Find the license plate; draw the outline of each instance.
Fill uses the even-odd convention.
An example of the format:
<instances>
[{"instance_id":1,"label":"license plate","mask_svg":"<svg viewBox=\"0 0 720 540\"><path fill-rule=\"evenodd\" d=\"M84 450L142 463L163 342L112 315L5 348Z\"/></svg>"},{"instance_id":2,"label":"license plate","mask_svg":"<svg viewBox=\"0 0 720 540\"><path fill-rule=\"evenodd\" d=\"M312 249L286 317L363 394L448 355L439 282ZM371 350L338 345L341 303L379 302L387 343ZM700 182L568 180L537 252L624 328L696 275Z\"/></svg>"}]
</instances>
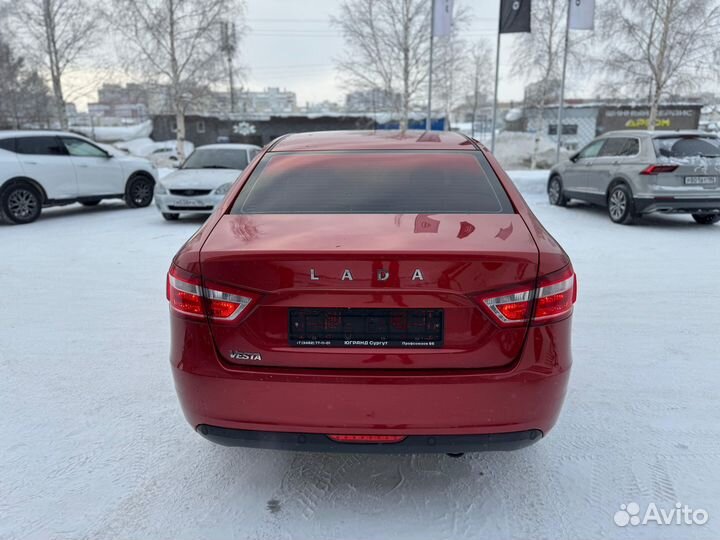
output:
<instances>
[{"instance_id":1,"label":"license plate","mask_svg":"<svg viewBox=\"0 0 720 540\"><path fill-rule=\"evenodd\" d=\"M333 308L329 309L298 308L289 310L289 341L292 346L306 347L399 348L438 348L443 346L443 311L435 309L365 309Z\"/></svg>"},{"instance_id":2,"label":"license plate","mask_svg":"<svg viewBox=\"0 0 720 540\"><path fill-rule=\"evenodd\" d=\"M196 207L205 206L208 204L202 200L192 199L179 199L171 203L175 206L190 207Z\"/></svg>"},{"instance_id":3,"label":"license plate","mask_svg":"<svg viewBox=\"0 0 720 540\"><path fill-rule=\"evenodd\" d=\"M718 181L718 176L688 176L684 178L685 185L716 185Z\"/></svg>"}]
</instances>

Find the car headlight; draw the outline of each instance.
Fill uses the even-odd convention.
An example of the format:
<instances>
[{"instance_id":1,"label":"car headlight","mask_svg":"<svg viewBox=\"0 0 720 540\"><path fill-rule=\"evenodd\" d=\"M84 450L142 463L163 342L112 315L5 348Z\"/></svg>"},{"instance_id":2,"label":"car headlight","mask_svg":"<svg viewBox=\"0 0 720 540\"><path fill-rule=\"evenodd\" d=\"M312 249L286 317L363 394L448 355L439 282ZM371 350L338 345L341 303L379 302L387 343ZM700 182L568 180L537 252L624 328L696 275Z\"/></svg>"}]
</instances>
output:
<instances>
[{"instance_id":1,"label":"car headlight","mask_svg":"<svg viewBox=\"0 0 720 540\"><path fill-rule=\"evenodd\" d=\"M233 184L231 181L230 183L226 183L218 187L215 191L216 194L220 194L223 195L228 193Z\"/></svg>"},{"instance_id":2,"label":"car headlight","mask_svg":"<svg viewBox=\"0 0 720 540\"><path fill-rule=\"evenodd\" d=\"M156 182L154 190L155 195L156 194L161 194L159 195L167 194L167 190L165 186L159 182Z\"/></svg>"}]
</instances>

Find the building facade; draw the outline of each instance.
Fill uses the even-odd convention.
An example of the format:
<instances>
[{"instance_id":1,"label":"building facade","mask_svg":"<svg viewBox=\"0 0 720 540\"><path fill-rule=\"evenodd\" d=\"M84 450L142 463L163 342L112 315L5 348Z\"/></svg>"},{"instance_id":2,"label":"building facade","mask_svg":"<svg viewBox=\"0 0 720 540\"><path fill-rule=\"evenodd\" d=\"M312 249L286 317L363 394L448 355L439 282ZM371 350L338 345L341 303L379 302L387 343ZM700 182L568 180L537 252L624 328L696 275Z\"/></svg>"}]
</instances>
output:
<instances>
[{"instance_id":1,"label":"building facade","mask_svg":"<svg viewBox=\"0 0 720 540\"><path fill-rule=\"evenodd\" d=\"M645 105L596 103L567 104L563 110L562 142L564 146L570 150L580 149L598 136L610 131L629 129L647 129L650 109ZM662 104L659 109L656 130L691 130L699 128L702 105L695 103ZM555 105L542 108L542 123L540 119L540 108L526 108L524 112L527 120L527 129L531 131L541 130L547 138L557 142L558 132L558 107Z\"/></svg>"}]
</instances>

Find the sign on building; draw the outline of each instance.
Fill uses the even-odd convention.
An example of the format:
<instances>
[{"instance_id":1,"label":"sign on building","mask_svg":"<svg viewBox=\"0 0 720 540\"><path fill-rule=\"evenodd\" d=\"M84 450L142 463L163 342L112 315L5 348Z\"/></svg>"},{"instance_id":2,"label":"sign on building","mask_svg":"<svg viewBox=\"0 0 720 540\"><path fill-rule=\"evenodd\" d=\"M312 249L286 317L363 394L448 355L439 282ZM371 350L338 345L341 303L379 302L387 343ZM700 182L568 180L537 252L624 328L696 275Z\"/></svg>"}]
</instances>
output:
<instances>
[{"instance_id":1,"label":"sign on building","mask_svg":"<svg viewBox=\"0 0 720 540\"><path fill-rule=\"evenodd\" d=\"M596 130L598 135L611 131L633 129L643 130L648 128L650 107L618 106L620 107L604 106L599 109ZM701 109L701 105L667 105L659 108L656 124L656 130L691 130L698 129Z\"/></svg>"}]
</instances>

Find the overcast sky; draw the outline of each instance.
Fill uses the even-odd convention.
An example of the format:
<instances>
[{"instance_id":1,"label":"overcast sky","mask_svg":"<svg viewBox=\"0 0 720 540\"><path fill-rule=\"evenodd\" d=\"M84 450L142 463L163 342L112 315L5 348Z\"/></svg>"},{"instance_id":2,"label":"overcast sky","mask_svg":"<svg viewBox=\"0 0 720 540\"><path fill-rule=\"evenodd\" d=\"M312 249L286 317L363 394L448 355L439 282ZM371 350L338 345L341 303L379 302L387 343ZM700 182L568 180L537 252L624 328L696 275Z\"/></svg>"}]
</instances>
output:
<instances>
[{"instance_id":1,"label":"overcast sky","mask_svg":"<svg viewBox=\"0 0 720 540\"><path fill-rule=\"evenodd\" d=\"M343 103L345 91L337 77L334 67L334 59L342 53L344 43L339 31L329 24L329 17L337 12L342 0L247 0L247 22L250 29L242 45L241 63L249 68L246 79L246 86L253 89L275 86L295 91L301 106L308 102L318 102L326 99ZM473 16L472 24L466 35L469 40L487 39L494 52L499 8L499 0L465 0L465 4L471 8ZM524 81L509 79L509 54L503 54L500 87L501 100L522 99ZM506 53L510 53L512 36L503 36L503 49ZM495 76L490 68L486 75L490 80Z\"/></svg>"}]
</instances>

